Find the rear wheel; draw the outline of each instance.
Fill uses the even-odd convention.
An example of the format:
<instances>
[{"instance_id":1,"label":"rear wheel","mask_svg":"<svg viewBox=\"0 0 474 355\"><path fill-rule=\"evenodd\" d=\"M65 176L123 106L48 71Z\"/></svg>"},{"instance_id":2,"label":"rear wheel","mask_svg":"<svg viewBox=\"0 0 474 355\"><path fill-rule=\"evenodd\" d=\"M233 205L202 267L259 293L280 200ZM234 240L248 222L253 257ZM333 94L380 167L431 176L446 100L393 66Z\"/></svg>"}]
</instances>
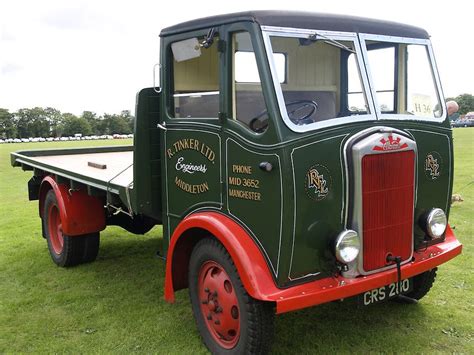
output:
<instances>
[{"instance_id":1,"label":"rear wheel","mask_svg":"<svg viewBox=\"0 0 474 355\"><path fill-rule=\"evenodd\" d=\"M419 300L425 296L430 290L436 278L437 268L435 268L428 271L418 275L413 278L413 290L409 293L405 294L405 296L414 299Z\"/></svg>"},{"instance_id":2,"label":"rear wheel","mask_svg":"<svg viewBox=\"0 0 474 355\"><path fill-rule=\"evenodd\" d=\"M230 256L222 245L214 239L207 238L200 241L195 247L192 253L189 266L189 291L195 319L200 333L205 344L212 353L227 354L260 354L268 352L273 334L274 309L272 304L254 299L248 294L242 284L234 264Z\"/></svg>"},{"instance_id":3,"label":"rear wheel","mask_svg":"<svg viewBox=\"0 0 474 355\"><path fill-rule=\"evenodd\" d=\"M81 237L85 239L84 253L83 256L82 262L85 263L94 262L97 257L99 249L100 243L100 234L100 232L93 233L81 236Z\"/></svg>"},{"instance_id":4,"label":"rear wheel","mask_svg":"<svg viewBox=\"0 0 474 355\"><path fill-rule=\"evenodd\" d=\"M58 265L64 267L74 266L86 262L91 262L97 257L99 245L99 233L95 233L78 236L68 236L63 233L60 210L54 190L50 190L46 195L44 203L43 217L44 233L47 240L48 247L52 260Z\"/></svg>"}]
</instances>

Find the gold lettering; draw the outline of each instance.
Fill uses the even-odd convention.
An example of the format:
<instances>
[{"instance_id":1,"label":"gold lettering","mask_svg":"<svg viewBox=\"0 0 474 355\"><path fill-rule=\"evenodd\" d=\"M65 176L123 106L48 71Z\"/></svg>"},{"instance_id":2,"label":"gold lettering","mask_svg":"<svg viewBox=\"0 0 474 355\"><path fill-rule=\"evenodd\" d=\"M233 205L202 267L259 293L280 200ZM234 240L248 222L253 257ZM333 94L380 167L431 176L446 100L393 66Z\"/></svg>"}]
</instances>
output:
<instances>
[{"instance_id":1,"label":"gold lettering","mask_svg":"<svg viewBox=\"0 0 474 355\"><path fill-rule=\"evenodd\" d=\"M175 177L175 183L177 187L186 192L192 194L198 194L203 193L209 191L209 187L207 182L202 183L197 185L192 185L185 182L177 177Z\"/></svg>"},{"instance_id":2,"label":"gold lettering","mask_svg":"<svg viewBox=\"0 0 474 355\"><path fill-rule=\"evenodd\" d=\"M261 201L261 194L258 192L247 191L243 190L233 189L229 189L228 192L229 192L229 196L242 199L249 200L257 201Z\"/></svg>"},{"instance_id":3,"label":"gold lettering","mask_svg":"<svg viewBox=\"0 0 474 355\"><path fill-rule=\"evenodd\" d=\"M199 151L199 141L195 139L189 139L189 145L190 149L196 150Z\"/></svg>"},{"instance_id":4,"label":"gold lettering","mask_svg":"<svg viewBox=\"0 0 474 355\"><path fill-rule=\"evenodd\" d=\"M167 154L168 158L173 158L174 154L179 152L183 150L194 150L199 152L211 162L214 163L216 155L212 149L203 143L199 142L199 140L191 138L184 138L186 139L181 139L173 143L173 149L167 149Z\"/></svg>"},{"instance_id":5,"label":"gold lettering","mask_svg":"<svg viewBox=\"0 0 474 355\"><path fill-rule=\"evenodd\" d=\"M251 166L239 165L234 165L236 164L232 165L232 171L233 173L244 174L248 174L248 175L252 174L252 168Z\"/></svg>"},{"instance_id":6,"label":"gold lettering","mask_svg":"<svg viewBox=\"0 0 474 355\"><path fill-rule=\"evenodd\" d=\"M242 178L237 177L229 176L229 184L232 185L240 186L242 182L241 179Z\"/></svg>"},{"instance_id":7,"label":"gold lettering","mask_svg":"<svg viewBox=\"0 0 474 355\"><path fill-rule=\"evenodd\" d=\"M204 144L202 144L201 147L200 151L202 155L204 155L209 161L213 162L215 158L215 154L212 150L211 148Z\"/></svg>"}]
</instances>

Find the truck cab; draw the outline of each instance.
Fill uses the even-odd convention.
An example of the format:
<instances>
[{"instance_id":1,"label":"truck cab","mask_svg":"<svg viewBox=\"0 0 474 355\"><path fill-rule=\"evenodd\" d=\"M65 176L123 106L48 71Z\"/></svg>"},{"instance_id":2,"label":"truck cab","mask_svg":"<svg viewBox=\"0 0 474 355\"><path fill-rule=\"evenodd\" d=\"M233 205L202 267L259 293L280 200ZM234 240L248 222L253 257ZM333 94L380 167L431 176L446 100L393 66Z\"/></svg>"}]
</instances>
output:
<instances>
[{"instance_id":1,"label":"truck cab","mask_svg":"<svg viewBox=\"0 0 474 355\"><path fill-rule=\"evenodd\" d=\"M391 270L396 280L396 270L412 264L418 254L429 246L445 243L447 231L435 236L429 229L434 219L449 215L453 165L451 132L429 36L424 29L387 22L339 16L281 12L254 12L219 16L177 25L163 30L161 34L161 52L160 133L162 148L163 197L166 201L164 238L172 242L176 229L185 218L194 214L215 213L235 222L243 229L257 248L276 288L289 290L319 281L321 289L334 286L323 283L335 275L354 281ZM173 277L178 288L186 284L179 281L179 270ZM335 286L349 281L340 280Z\"/></svg>"},{"instance_id":2,"label":"truck cab","mask_svg":"<svg viewBox=\"0 0 474 355\"><path fill-rule=\"evenodd\" d=\"M452 138L439 79L428 34L419 28L386 22L336 16L281 12L256 12L213 17L173 26L162 31L160 111L158 122L162 147L162 165L165 226L164 238L170 240L176 227L187 215L200 211L217 211L238 222L257 244L278 287L324 278L337 272L338 261L330 250L335 237L346 230L354 230L361 239L361 251L356 261L342 272L351 277L370 274L395 267L385 259L390 254L401 256L402 264L410 262L414 252L432 242L420 222L431 209L440 208L448 216L452 182Z\"/></svg>"},{"instance_id":3,"label":"truck cab","mask_svg":"<svg viewBox=\"0 0 474 355\"><path fill-rule=\"evenodd\" d=\"M163 254L166 258L165 300L173 303L175 291L189 287L193 311L203 340L213 353L261 353L268 349L274 314L357 296L365 306L404 294L409 299L421 299L433 285L437 266L460 254L462 248L448 224L453 175L452 135L429 35L425 30L397 23L337 15L275 11L258 11L215 16L183 23L161 30L160 84L140 91L137 96L137 114L133 152L133 175L129 169L129 183L116 186L114 214L125 211L127 223L105 213L105 221L97 221L101 228L112 221L136 232L145 232L154 224L163 224ZM88 189L86 201L98 195L92 193L99 183ZM31 164L31 160L15 158L17 163Z\"/></svg>"}]
</instances>

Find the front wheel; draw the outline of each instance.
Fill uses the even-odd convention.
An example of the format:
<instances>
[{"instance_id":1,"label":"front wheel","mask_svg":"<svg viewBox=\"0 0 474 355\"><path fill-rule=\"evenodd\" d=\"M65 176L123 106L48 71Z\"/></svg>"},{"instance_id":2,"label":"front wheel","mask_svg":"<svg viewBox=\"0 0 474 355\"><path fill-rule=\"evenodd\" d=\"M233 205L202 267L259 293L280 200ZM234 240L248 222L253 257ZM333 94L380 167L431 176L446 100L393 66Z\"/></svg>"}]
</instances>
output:
<instances>
[{"instance_id":1,"label":"front wheel","mask_svg":"<svg viewBox=\"0 0 474 355\"><path fill-rule=\"evenodd\" d=\"M197 243L192 253L189 265L189 290L194 316L200 333L206 346L213 354L260 354L268 352L273 334L274 308L272 304L254 299L247 293L241 281L235 266L230 256L222 245L214 239L206 238Z\"/></svg>"},{"instance_id":2,"label":"front wheel","mask_svg":"<svg viewBox=\"0 0 474 355\"><path fill-rule=\"evenodd\" d=\"M425 296L430 290L436 278L437 268L435 268L418 275L413 278L413 290L405 295L406 296L413 299L419 300Z\"/></svg>"}]
</instances>

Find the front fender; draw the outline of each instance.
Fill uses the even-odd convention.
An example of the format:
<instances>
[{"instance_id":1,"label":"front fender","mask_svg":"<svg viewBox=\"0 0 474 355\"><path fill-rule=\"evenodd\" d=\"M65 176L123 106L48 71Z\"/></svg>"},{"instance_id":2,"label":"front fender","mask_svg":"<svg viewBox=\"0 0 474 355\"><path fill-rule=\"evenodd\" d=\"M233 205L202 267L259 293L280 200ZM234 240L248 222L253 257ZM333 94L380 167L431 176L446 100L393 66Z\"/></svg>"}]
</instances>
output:
<instances>
[{"instance_id":1,"label":"front fender","mask_svg":"<svg viewBox=\"0 0 474 355\"><path fill-rule=\"evenodd\" d=\"M167 255L165 286L165 300L171 303L175 301L174 291L185 287L187 284L183 277L187 277L187 269L193 245L198 241L196 237L191 242L192 234L185 232L193 230L206 231L222 243L230 255L236 267L242 282L249 295L258 300L267 301L271 300L268 296L275 292L276 288L274 281L264 257L254 241L242 227L229 217L217 212L199 212L186 217L177 227L172 235Z\"/></svg>"}]
</instances>

